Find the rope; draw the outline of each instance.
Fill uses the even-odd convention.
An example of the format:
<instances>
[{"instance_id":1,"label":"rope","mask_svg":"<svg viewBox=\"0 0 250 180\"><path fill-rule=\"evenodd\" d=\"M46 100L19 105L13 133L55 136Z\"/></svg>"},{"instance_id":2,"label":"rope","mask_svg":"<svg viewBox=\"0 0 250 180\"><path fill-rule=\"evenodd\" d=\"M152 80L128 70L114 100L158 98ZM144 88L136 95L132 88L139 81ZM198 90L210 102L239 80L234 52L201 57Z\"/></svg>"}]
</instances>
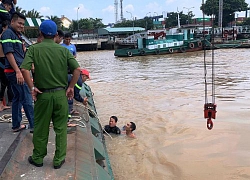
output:
<instances>
[{"instance_id":1,"label":"rope","mask_svg":"<svg viewBox=\"0 0 250 180\"><path fill-rule=\"evenodd\" d=\"M207 77L206 79L207 74L206 59L206 51L205 44L207 43L202 43L204 44L204 49L203 47L204 51L204 73L205 89L205 103L209 102L208 101L207 96ZM206 40L205 33L205 15L203 12L203 40L204 42L206 41L208 42L212 45L209 41ZM202 2L203 6L204 4L204 0Z\"/></svg>"},{"instance_id":2,"label":"rope","mask_svg":"<svg viewBox=\"0 0 250 180\"><path fill-rule=\"evenodd\" d=\"M103 130L103 125L101 123L100 119L94 110L93 110L87 105L79 104L75 104L80 107L87 108L88 112L96 118L101 126L101 130L105 132L111 139L113 139L111 135L104 129Z\"/></svg>"},{"instance_id":3,"label":"rope","mask_svg":"<svg viewBox=\"0 0 250 180\"><path fill-rule=\"evenodd\" d=\"M82 119L82 117L80 116L72 116L70 120L68 121L70 122L74 122L79 123L81 124L77 124L75 125L83 128L87 128L86 127L85 123L81 121Z\"/></svg>"},{"instance_id":4,"label":"rope","mask_svg":"<svg viewBox=\"0 0 250 180\"><path fill-rule=\"evenodd\" d=\"M75 104L78 106L83 108L87 108L88 112L96 118L100 124L101 125L101 130L105 132L111 139L113 139L111 135L110 134L106 132L106 130L102 128L103 127L99 118L97 114L88 106L87 106L80 104ZM74 122L79 123L81 124L77 124L75 125L83 128L86 128L86 124L81 120L84 119L87 123L89 120L90 119L86 119L83 115L83 117L79 116L72 116L70 120L68 121L70 122ZM0 123L11 123L12 121L12 114L5 114L0 117ZM21 121L25 124L28 124L29 123L24 113L22 113L23 121Z\"/></svg>"},{"instance_id":5,"label":"rope","mask_svg":"<svg viewBox=\"0 0 250 180\"><path fill-rule=\"evenodd\" d=\"M103 127L97 114L88 106L87 107L88 111L96 118L97 118L97 119L101 126L101 129L103 131L112 139L113 139L111 135L104 129L102 127Z\"/></svg>"},{"instance_id":6,"label":"rope","mask_svg":"<svg viewBox=\"0 0 250 180\"><path fill-rule=\"evenodd\" d=\"M212 16L212 30L211 39L211 43L208 41L207 40L205 36L205 15L203 12L203 38L204 42L208 42L211 47L212 51L212 62L211 66L212 82L211 81L212 89L212 96L211 94L212 100L213 105L215 102L215 87L214 82L215 78L214 63L214 51L216 46L214 44L214 16ZM206 53L206 49L204 46L204 73L205 89L205 103L208 103L208 95L207 90L208 92L207 75L207 70ZM202 43L204 44L206 43Z\"/></svg>"},{"instance_id":7,"label":"rope","mask_svg":"<svg viewBox=\"0 0 250 180\"><path fill-rule=\"evenodd\" d=\"M213 22L212 31L212 46L213 44L212 49L212 102L214 105L215 101L215 89L214 80L215 76L214 71L214 49L215 51L214 44L214 14L212 17L212 24Z\"/></svg>"},{"instance_id":8,"label":"rope","mask_svg":"<svg viewBox=\"0 0 250 180\"><path fill-rule=\"evenodd\" d=\"M0 118L0 123L12 123L12 114L3 114ZM28 124L29 123L24 113L22 113L22 118L23 118L22 122L25 124Z\"/></svg>"},{"instance_id":9,"label":"rope","mask_svg":"<svg viewBox=\"0 0 250 180\"><path fill-rule=\"evenodd\" d=\"M215 80L214 61L214 52L215 48L214 41L215 34L214 33L214 8L212 11L212 33L210 39L211 37L211 43L208 44L211 46L212 52L211 71L212 77L211 81L212 90L211 88L212 93L211 98L212 96L212 103L208 103L208 93L207 76L207 72L206 53L206 48L204 48L204 72L205 90L205 95L204 114L204 118L207 118L207 127L210 131L213 127L213 124L212 119L215 119L216 113L215 94ZM205 43L207 41L205 37L205 15L203 12L203 39ZM204 8L204 0L202 2ZM205 44L204 42L203 44Z\"/></svg>"},{"instance_id":10,"label":"rope","mask_svg":"<svg viewBox=\"0 0 250 180\"><path fill-rule=\"evenodd\" d=\"M70 122L75 121L78 123L79 123L81 124L77 124L75 125L83 128L87 128L86 127L85 123L81 121L83 119L79 116L72 116L72 119L70 119ZM12 123L12 114L5 114L1 116L0 119L0 123ZM26 117L24 113L22 113L22 120L23 124L29 124L29 122ZM52 125L52 122L51 123Z\"/></svg>"}]
</instances>

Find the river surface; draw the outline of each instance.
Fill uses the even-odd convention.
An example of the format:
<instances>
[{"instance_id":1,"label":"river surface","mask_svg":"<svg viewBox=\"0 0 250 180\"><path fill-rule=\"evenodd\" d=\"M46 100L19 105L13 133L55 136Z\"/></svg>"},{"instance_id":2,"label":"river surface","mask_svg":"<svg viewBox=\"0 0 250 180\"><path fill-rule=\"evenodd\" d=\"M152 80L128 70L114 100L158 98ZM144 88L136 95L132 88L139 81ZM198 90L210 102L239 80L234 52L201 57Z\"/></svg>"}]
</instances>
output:
<instances>
[{"instance_id":1,"label":"river surface","mask_svg":"<svg viewBox=\"0 0 250 180\"><path fill-rule=\"evenodd\" d=\"M215 93L215 101L217 105L217 113L214 122L214 127L211 131L206 128L206 121L203 116L203 108L205 101L204 70L204 51L179 54L125 58L114 57L114 51L103 51L81 52L77 54L81 67L89 69L91 80L86 82L92 89L98 114L103 126L107 124L110 116L114 115L118 117L118 126L122 127L125 123L132 121L136 123L137 127L135 131L137 138L132 140L124 135L116 136L112 139L106 136L107 147L114 175L116 180L233 180L250 180L250 174L250 83L250 49L223 49L214 51ZM208 102L212 102L211 91L211 51L206 51L208 94Z\"/></svg>"}]
</instances>

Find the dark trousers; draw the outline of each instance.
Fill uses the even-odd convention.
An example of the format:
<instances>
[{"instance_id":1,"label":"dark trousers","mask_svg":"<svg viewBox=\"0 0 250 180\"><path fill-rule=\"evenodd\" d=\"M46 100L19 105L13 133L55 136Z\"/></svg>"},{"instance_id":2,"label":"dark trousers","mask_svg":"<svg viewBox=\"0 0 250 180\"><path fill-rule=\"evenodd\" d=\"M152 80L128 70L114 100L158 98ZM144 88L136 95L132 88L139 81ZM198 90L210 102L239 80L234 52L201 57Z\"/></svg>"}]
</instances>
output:
<instances>
[{"instance_id":1,"label":"dark trousers","mask_svg":"<svg viewBox=\"0 0 250 180\"><path fill-rule=\"evenodd\" d=\"M12 73L6 73L6 76L9 81L11 85L12 90L14 95L12 103L12 129L16 129L20 127L20 124L22 120L22 111L21 113L22 106L23 106L25 113L26 116L29 122L30 128L33 128L34 126L34 113L32 97L29 89L27 84L25 83L22 85L17 84L16 73L14 72Z\"/></svg>"},{"instance_id":2,"label":"dark trousers","mask_svg":"<svg viewBox=\"0 0 250 180\"><path fill-rule=\"evenodd\" d=\"M8 102L12 102L13 97L13 93L9 82L5 75L4 70L5 69L0 68L0 79L1 83L0 92L0 101L4 101L3 100L5 93L6 88L7 88L7 92Z\"/></svg>"}]
</instances>

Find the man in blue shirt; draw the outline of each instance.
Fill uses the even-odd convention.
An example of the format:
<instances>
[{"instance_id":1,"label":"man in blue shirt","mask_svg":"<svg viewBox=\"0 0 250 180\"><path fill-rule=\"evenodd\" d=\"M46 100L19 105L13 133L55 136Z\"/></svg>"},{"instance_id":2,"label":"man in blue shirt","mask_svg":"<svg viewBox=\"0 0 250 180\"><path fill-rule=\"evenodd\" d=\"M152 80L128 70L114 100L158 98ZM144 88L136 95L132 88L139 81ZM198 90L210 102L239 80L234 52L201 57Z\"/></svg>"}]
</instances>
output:
<instances>
[{"instance_id":1,"label":"man in blue shirt","mask_svg":"<svg viewBox=\"0 0 250 180\"><path fill-rule=\"evenodd\" d=\"M76 58L77 52L76 53L76 48L74 44L71 44L71 40L72 38L71 33L66 33L64 37L64 40L62 44L61 45L65 47L72 53L75 58Z\"/></svg>"},{"instance_id":2,"label":"man in blue shirt","mask_svg":"<svg viewBox=\"0 0 250 180\"><path fill-rule=\"evenodd\" d=\"M3 0L1 4L0 5L0 25L2 25L2 22L7 20L9 23L11 19L11 16L9 12L11 9L12 1L10 0Z\"/></svg>"},{"instance_id":3,"label":"man in blue shirt","mask_svg":"<svg viewBox=\"0 0 250 180\"><path fill-rule=\"evenodd\" d=\"M67 33L64 35L64 39L62 44L61 44L62 46L67 48L72 54L76 59L76 48L74 44L71 44L71 41L72 37L71 33ZM83 102L83 100L79 94L80 89L78 88L82 86L82 81L80 76L78 80L78 81L75 87L76 92L73 93L75 94L74 99L81 102L82 100ZM69 110L68 120L69 119L70 119L72 114L76 114L80 113L74 110L73 109L73 98L72 100L68 100ZM69 69L68 72L68 80L70 81L72 77L72 71L71 73ZM67 126L71 126L70 124Z\"/></svg>"},{"instance_id":4,"label":"man in blue shirt","mask_svg":"<svg viewBox=\"0 0 250 180\"><path fill-rule=\"evenodd\" d=\"M22 118L22 114L21 109L23 105L26 116L28 119L31 130L30 132L33 133L34 119L34 112L32 99L30 91L27 85L24 80L23 76L20 69L20 65L23 63L25 53L21 37L21 33L23 30L26 17L22 13L15 12L12 17L10 26L1 36L3 51L6 57L5 62L5 69L4 71L6 76L10 83L14 96L12 102L12 126L13 132L17 132L21 130L26 128L26 126L21 124Z\"/></svg>"}]
</instances>

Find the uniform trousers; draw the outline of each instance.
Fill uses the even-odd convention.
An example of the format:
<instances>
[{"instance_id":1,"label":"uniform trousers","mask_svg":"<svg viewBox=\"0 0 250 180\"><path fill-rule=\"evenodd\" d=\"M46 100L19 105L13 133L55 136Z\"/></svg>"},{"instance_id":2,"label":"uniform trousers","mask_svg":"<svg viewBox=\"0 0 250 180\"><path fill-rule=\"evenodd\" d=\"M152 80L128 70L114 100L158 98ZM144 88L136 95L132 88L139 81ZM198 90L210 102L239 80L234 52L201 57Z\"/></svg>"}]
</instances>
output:
<instances>
[{"instance_id":1,"label":"uniform trousers","mask_svg":"<svg viewBox=\"0 0 250 180\"><path fill-rule=\"evenodd\" d=\"M56 143L54 156L53 161L54 166L58 166L66 157L67 143L67 127L68 107L68 103L65 90L58 90L56 91L46 92L37 95L37 101L35 101L34 110L34 125L33 142L34 146L32 158L34 162L39 164L43 163L43 159L47 154L47 148L49 133L50 122L52 121L54 130L56 135L55 140Z\"/></svg>"}]
</instances>

